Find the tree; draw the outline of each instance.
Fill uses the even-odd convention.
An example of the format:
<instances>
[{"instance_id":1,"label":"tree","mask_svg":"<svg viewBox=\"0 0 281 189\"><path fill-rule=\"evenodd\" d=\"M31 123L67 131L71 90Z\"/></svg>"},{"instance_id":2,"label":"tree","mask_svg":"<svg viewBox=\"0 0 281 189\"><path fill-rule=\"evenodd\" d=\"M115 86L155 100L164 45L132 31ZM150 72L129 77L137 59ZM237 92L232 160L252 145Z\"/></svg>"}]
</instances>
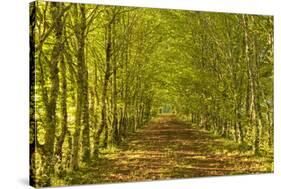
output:
<instances>
[{"instance_id":1,"label":"tree","mask_svg":"<svg viewBox=\"0 0 281 189\"><path fill-rule=\"evenodd\" d=\"M48 2L35 2L30 8L30 49L31 78L30 103L30 129L31 133L30 148L31 163L36 162L31 168L31 181L33 185L40 186L61 185L61 182L71 182L71 174L99 162L103 156L101 152L117 148L127 141L127 136L149 123L150 120L162 113L172 113L200 130L204 129L228 140L232 140L240 144L241 149L251 149L254 155L272 154L273 147L273 17L238 14L208 13L187 11L137 8Z\"/></svg>"}]
</instances>

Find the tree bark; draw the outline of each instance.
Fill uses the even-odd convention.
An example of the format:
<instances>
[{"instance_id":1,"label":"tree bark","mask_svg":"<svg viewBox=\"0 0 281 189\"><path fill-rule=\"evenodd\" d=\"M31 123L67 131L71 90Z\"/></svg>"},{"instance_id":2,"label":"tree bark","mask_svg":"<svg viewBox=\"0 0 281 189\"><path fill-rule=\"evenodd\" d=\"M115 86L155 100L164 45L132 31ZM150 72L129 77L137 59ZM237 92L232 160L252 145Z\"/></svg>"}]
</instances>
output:
<instances>
[{"instance_id":1,"label":"tree bark","mask_svg":"<svg viewBox=\"0 0 281 189\"><path fill-rule=\"evenodd\" d=\"M49 93L49 100L47 104L46 111L46 122L48 123L48 127L46 127L44 150L44 158L43 156L45 174L49 176L46 179L45 186L49 186L51 183L51 176L54 170L54 160L53 156L54 154L54 150L55 134L57 121L56 120L56 111L57 101L59 90L59 75L58 63L60 59L61 53L63 49L63 42L62 38L63 28L62 17L57 17L58 14L60 14L63 5L58 3L51 3L51 11L52 17L54 21L55 39L55 43L52 51L51 56L49 67L50 73L50 81L51 85Z\"/></svg>"},{"instance_id":2,"label":"tree bark","mask_svg":"<svg viewBox=\"0 0 281 189\"><path fill-rule=\"evenodd\" d=\"M107 110L106 106L107 92L108 85L110 78L110 73L111 67L110 69L111 53L112 48L111 45L112 38L111 25L111 21L109 21L106 27L106 45L105 52L106 56L105 63L105 71L103 84L101 104L101 122L100 126L97 131L95 138L94 147L93 153L95 158L97 158L99 153L99 140L103 129L107 127Z\"/></svg>"},{"instance_id":3,"label":"tree bark","mask_svg":"<svg viewBox=\"0 0 281 189\"><path fill-rule=\"evenodd\" d=\"M62 148L65 138L66 135L68 131L67 130L67 120L68 116L67 111L67 90L66 71L66 67L63 56L62 56L60 65L61 71L61 104L60 102L61 110L61 119L62 117L61 124L61 133L59 137L58 138L56 146L56 153L57 162L59 162L59 164L62 160Z\"/></svg>"}]
</instances>

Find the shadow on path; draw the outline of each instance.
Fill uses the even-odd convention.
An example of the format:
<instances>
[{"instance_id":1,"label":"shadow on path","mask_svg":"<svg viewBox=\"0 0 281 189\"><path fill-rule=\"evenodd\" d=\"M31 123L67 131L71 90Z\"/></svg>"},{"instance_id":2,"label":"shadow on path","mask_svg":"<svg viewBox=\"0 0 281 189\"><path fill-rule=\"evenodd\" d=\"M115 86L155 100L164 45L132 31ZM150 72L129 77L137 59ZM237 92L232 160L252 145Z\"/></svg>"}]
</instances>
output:
<instances>
[{"instance_id":1,"label":"shadow on path","mask_svg":"<svg viewBox=\"0 0 281 189\"><path fill-rule=\"evenodd\" d=\"M174 116L163 116L156 119L146 126L131 135L127 138L126 143L122 144L116 152L103 154L103 158L88 168L81 169L81 171L73 173L73 177L72 184L82 184L112 182L134 181L153 180L176 178L182 178L206 176L231 175L272 172L272 158L259 158L254 156L249 153L241 153L237 150L239 146L234 142L227 141L219 137L216 137L209 133L179 121Z\"/></svg>"}]
</instances>

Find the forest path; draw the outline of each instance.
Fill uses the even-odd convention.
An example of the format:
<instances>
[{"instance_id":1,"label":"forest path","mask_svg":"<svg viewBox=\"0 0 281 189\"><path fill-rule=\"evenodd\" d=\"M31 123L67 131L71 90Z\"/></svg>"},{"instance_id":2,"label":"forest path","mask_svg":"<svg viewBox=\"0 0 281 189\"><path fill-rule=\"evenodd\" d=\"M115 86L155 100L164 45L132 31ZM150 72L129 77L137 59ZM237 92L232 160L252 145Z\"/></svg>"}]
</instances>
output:
<instances>
[{"instance_id":1,"label":"forest path","mask_svg":"<svg viewBox=\"0 0 281 189\"><path fill-rule=\"evenodd\" d=\"M248 152L239 153L238 146L235 142L229 141L213 135L209 132L194 127L178 120L173 116L161 116L129 136L123 144L115 152L104 152L101 159L89 167L81 169L79 175L76 171L73 175L73 184L78 183L93 183L125 181L135 181L190 177L224 175L227 175L268 172L271 168L272 158L259 158L252 155Z\"/></svg>"}]
</instances>

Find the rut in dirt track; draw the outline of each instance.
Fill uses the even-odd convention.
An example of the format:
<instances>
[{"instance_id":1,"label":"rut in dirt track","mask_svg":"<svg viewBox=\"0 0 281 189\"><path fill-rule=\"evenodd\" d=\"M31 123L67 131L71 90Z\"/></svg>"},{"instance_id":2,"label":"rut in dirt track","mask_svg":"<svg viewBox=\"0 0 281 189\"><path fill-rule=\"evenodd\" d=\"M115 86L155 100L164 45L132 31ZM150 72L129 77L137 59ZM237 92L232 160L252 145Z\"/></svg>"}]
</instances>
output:
<instances>
[{"instance_id":1,"label":"rut in dirt track","mask_svg":"<svg viewBox=\"0 0 281 189\"><path fill-rule=\"evenodd\" d=\"M228 175L269 172L267 169L261 169L261 167L270 167L273 160L264 158L261 160L251 155L241 155L237 149L237 145L233 142L228 142L220 137L216 137L208 132L184 123L178 120L173 116L162 116L152 122L131 135L127 138L126 143L121 145L118 151L111 153L104 154L102 159L97 162L90 167L84 169L82 173L84 180L79 177L79 183L96 183L105 182L128 181L154 180L159 179L197 177L202 176Z\"/></svg>"}]
</instances>

